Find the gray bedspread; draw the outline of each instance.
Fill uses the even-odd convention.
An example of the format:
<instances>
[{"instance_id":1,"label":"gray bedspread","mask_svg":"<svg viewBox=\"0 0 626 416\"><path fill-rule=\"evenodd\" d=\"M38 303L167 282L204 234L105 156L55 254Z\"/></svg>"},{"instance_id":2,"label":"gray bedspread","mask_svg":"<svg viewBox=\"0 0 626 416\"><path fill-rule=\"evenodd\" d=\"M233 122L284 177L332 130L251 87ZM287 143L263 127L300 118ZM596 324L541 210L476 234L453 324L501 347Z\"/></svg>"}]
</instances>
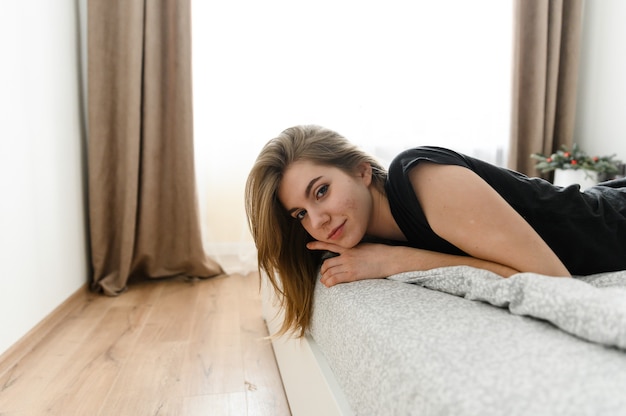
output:
<instances>
[{"instance_id":1,"label":"gray bedspread","mask_svg":"<svg viewBox=\"0 0 626 416\"><path fill-rule=\"evenodd\" d=\"M325 356L354 411L358 415L626 415L626 271L574 279L559 279L522 273L506 280L484 271L467 267L452 267L423 272L402 273L386 279L368 280L326 288L320 284L316 287L311 334Z\"/></svg>"},{"instance_id":2,"label":"gray bedspread","mask_svg":"<svg viewBox=\"0 0 626 416\"><path fill-rule=\"evenodd\" d=\"M487 302L495 306L508 308L511 313L547 320L561 329L587 340L626 349L626 271L578 277L573 279L557 279L532 273L521 273L505 279L488 271L464 266L455 266L423 272L410 272L391 276L389 279L415 284L474 300Z\"/></svg>"}]
</instances>

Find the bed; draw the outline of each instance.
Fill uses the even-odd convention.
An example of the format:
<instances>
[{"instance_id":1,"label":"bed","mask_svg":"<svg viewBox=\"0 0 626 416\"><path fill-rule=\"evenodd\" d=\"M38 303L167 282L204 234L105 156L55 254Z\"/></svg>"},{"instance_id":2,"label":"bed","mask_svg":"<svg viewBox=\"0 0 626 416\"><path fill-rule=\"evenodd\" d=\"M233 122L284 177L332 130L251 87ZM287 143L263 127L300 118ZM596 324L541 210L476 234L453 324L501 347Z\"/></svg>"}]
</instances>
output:
<instances>
[{"instance_id":1,"label":"bed","mask_svg":"<svg viewBox=\"0 0 626 416\"><path fill-rule=\"evenodd\" d=\"M560 279L526 273L503 279L483 270L460 266L394 275L386 279L368 280L326 288L319 284L316 288L311 331L304 339L279 337L272 342L293 415L626 415L626 271L569 279ZM264 312L270 332L275 332L282 318L266 285L264 291Z\"/></svg>"}]
</instances>

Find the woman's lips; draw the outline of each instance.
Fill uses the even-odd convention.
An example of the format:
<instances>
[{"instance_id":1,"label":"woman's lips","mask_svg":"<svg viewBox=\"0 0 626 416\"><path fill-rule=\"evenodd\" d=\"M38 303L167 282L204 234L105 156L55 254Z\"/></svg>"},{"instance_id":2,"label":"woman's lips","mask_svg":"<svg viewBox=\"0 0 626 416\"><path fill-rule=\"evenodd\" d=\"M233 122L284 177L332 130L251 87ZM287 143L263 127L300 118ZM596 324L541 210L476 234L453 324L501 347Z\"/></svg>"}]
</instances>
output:
<instances>
[{"instance_id":1,"label":"woman's lips","mask_svg":"<svg viewBox=\"0 0 626 416\"><path fill-rule=\"evenodd\" d=\"M345 223L345 222L343 223L332 231L328 236L329 241L330 240L334 240L340 237L342 233Z\"/></svg>"}]
</instances>

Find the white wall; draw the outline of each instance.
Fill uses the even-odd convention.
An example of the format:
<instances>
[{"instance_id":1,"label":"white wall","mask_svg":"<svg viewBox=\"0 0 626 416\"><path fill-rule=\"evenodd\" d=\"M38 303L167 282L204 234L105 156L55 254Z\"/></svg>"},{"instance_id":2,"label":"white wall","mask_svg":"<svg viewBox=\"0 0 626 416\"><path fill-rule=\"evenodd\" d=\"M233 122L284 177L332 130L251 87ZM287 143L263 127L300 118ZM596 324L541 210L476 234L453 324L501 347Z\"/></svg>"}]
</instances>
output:
<instances>
[{"instance_id":1,"label":"white wall","mask_svg":"<svg viewBox=\"0 0 626 416\"><path fill-rule=\"evenodd\" d=\"M624 43L626 36L626 2L622 0L605 0L599 1L587 0L585 6L582 53L576 125L574 139L587 153L605 155L616 153L619 159L626 162L626 50Z\"/></svg>"},{"instance_id":2,"label":"white wall","mask_svg":"<svg viewBox=\"0 0 626 416\"><path fill-rule=\"evenodd\" d=\"M0 70L0 327L0 354L6 350L87 281L88 269L85 216L84 131L82 122L79 75L78 9L76 0L26 0L2 2L0 17L0 40L2 55Z\"/></svg>"}]
</instances>

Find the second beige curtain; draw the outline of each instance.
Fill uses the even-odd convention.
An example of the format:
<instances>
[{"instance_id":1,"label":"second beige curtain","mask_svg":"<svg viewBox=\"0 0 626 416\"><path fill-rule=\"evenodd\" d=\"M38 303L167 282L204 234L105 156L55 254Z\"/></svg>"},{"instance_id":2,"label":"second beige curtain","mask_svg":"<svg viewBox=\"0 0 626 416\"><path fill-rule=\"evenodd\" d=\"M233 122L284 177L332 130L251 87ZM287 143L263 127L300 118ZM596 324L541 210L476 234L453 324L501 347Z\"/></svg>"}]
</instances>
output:
<instances>
[{"instance_id":1,"label":"second beige curtain","mask_svg":"<svg viewBox=\"0 0 626 416\"><path fill-rule=\"evenodd\" d=\"M570 146L572 143L575 117L580 43L582 24L583 0L516 0L515 11L513 94L511 136L509 163L510 168L532 176L539 174L535 168L535 161L530 158L531 154L536 152L550 154L564 144Z\"/></svg>"},{"instance_id":2,"label":"second beige curtain","mask_svg":"<svg viewBox=\"0 0 626 416\"><path fill-rule=\"evenodd\" d=\"M182 275L209 277L223 273L220 265L206 256L202 247L196 198L193 146L192 117L190 0L90 0L88 4L88 103L89 139L88 150L90 230L93 271L92 288L110 295L122 293L131 278L155 278Z\"/></svg>"}]
</instances>

